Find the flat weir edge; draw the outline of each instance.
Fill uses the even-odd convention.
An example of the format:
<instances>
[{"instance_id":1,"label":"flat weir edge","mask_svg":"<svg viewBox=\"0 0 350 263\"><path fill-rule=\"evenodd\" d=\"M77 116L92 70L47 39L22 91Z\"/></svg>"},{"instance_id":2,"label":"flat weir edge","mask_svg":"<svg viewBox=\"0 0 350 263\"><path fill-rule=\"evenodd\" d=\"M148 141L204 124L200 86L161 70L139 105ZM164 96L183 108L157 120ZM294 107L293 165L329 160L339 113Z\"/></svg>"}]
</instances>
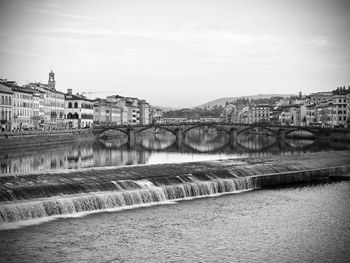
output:
<instances>
[{"instance_id":1,"label":"flat weir edge","mask_svg":"<svg viewBox=\"0 0 350 263\"><path fill-rule=\"evenodd\" d=\"M83 213L103 212L109 209L128 209L134 206L150 205L196 198L207 197L244 191L298 183L310 182L328 178L341 179L348 179L350 174L350 164L349 151L289 156L277 156L240 160L236 162L229 160L177 164L168 170L169 166L148 165L141 167L125 167L118 169L108 170L90 170L83 172L35 174L20 176L0 177L0 229L9 223L26 222L40 219L76 215ZM159 173L154 175L160 167L164 167ZM124 173L133 175L124 177ZM174 168L179 167L179 172Z\"/></svg>"}]
</instances>

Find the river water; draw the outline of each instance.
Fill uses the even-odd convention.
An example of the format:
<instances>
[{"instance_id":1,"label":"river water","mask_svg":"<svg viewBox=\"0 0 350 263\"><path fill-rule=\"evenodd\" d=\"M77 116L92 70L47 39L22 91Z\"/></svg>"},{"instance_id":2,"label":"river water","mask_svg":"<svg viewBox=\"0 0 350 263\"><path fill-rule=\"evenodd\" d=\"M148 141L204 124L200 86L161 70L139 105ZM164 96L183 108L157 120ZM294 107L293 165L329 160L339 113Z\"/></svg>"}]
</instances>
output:
<instances>
[{"instance_id":1,"label":"river water","mask_svg":"<svg viewBox=\"0 0 350 263\"><path fill-rule=\"evenodd\" d=\"M205 181L192 175L187 178L178 178L169 185L157 184L148 180L123 180L113 183L120 191L105 191L86 194L78 193L51 195L51 189L43 177L39 176L36 187L42 192L31 193L39 196L26 199L16 195L0 203L0 262L265 262L347 262L350 257L350 181L326 182L258 190L248 178L219 179L214 177L212 181ZM349 149L347 144L320 143L312 140L293 140L279 141L271 136L247 133L239 136L237 144L232 145L227 136L210 129L189 132L180 145L173 136L165 132L145 134L137 138L135 145L129 145L124 137L79 142L56 146L4 151L0 153L1 175L5 178L8 173L20 173L23 180L30 177L26 173L33 171L45 171L100 166L114 166L136 164L169 163L230 158L263 156ZM81 185L88 178L80 178L77 182ZM58 214L58 218L51 216Z\"/></svg>"},{"instance_id":2,"label":"river water","mask_svg":"<svg viewBox=\"0 0 350 263\"><path fill-rule=\"evenodd\" d=\"M41 147L35 147L12 150L5 150L0 152L0 174L17 173L25 173L33 171L59 170L62 169L77 169L87 167L113 166L137 164L152 164L197 161L219 159L245 157L255 157L271 155L287 154L335 150L350 149L350 146L343 143L321 143L310 140L302 140L288 139L284 141L277 140L273 136L245 133L239 135L237 145L233 146L230 143L230 138L226 134L222 134L211 128L207 131L197 129L187 133L183 141L180 145L176 143L175 137L170 132L150 133L146 133L141 136L137 137L135 145L131 148L127 142L127 138L122 136L112 139L102 139L56 145Z\"/></svg>"},{"instance_id":3,"label":"river water","mask_svg":"<svg viewBox=\"0 0 350 263\"><path fill-rule=\"evenodd\" d=\"M1 262L347 262L350 257L350 201L350 181L310 185L302 185L286 188L266 189L202 199L183 201L173 204L126 210L117 212L93 214L80 218L65 218L30 227L0 232L0 244Z\"/></svg>"}]
</instances>

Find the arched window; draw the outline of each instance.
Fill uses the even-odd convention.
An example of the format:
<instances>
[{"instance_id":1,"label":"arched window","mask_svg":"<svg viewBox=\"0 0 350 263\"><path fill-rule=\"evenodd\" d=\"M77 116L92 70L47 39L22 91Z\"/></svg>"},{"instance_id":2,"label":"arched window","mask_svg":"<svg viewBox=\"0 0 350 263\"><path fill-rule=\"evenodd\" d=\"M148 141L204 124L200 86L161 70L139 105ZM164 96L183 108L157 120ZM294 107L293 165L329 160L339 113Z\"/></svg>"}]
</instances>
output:
<instances>
[{"instance_id":1,"label":"arched window","mask_svg":"<svg viewBox=\"0 0 350 263\"><path fill-rule=\"evenodd\" d=\"M74 114L74 119L79 119L79 114L77 113Z\"/></svg>"},{"instance_id":2,"label":"arched window","mask_svg":"<svg viewBox=\"0 0 350 263\"><path fill-rule=\"evenodd\" d=\"M67 119L72 119L73 117L72 113L68 113L67 115Z\"/></svg>"},{"instance_id":3,"label":"arched window","mask_svg":"<svg viewBox=\"0 0 350 263\"><path fill-rule=\"evenodd\" d=\"M76 101L74 104L74 108L78 108L78 103Z\"/></svg>"},{"instance_id":4,"label":"arched window","mask_svg":"<svg viewBox=\"0 0 350 263\"><path fill-rule=\"evenodd\" d=\"M72 103L70 101L68 104L68 108L72 108Z\"/></svg>"}]
</instances>

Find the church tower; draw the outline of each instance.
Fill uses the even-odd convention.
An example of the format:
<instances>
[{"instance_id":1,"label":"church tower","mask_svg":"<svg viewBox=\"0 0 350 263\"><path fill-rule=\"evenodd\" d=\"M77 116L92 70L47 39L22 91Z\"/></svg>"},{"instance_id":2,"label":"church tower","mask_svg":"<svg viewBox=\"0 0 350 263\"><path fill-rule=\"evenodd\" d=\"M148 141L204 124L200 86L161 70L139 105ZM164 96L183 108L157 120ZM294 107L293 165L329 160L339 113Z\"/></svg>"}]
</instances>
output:
<instances>
[{"instance_id":1,"label":"church tower","mask_svg":"<svg viewBox=\"0 0 350 263\"><path fill-rule=\"evenodd\" d=\"M51 88L55 89L55 74L51 69L51 72L49 72L49 77L48 84Z\"/></svg>"}]
</instances>

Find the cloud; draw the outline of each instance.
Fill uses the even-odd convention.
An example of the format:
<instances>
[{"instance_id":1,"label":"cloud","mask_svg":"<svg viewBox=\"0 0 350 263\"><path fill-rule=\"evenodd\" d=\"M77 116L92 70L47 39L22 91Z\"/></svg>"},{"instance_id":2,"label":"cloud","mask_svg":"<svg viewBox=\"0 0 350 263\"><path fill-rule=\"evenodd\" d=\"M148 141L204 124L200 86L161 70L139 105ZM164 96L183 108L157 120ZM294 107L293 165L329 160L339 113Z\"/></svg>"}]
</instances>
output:
<instances>
[{"instance_id":1,"label":"cloud","mask_svg":"<svg viewBox=\"0 0 350 263\"><path fill-rule=\"evenodd\" d=\"M67 78L66 85L75 86L81 85L92 91L102 78L107 84L127 87L128 92L146 92L144 86L153 89L179 85L179 91L208 89L211 96L215 97L218 92L225 93L234 92L228 87L249 83L253 86L258 82L274 89L280 89L280 81L286 81L285 88L306 87L322 79L323 83L332 78L348 79L348 74L342 74L349 70L349 59L348 50L349 36L345 30L350 21L343 10L339 10L331 2L323 2L323 7L319 8L314 0L299 4L294 1L238 1L162 1L156 3L152 1L108 1L103 3L92 1L7 1L0 12L0 54L5 74L16 73L21 78L24 74L17 70L21 58L28 65L37 65L26 70L25 74L35 76L40 68L50 65L66 73L75 72ZM224 88L210 89L216 83Z\"/></svg>"}]
</instances>

